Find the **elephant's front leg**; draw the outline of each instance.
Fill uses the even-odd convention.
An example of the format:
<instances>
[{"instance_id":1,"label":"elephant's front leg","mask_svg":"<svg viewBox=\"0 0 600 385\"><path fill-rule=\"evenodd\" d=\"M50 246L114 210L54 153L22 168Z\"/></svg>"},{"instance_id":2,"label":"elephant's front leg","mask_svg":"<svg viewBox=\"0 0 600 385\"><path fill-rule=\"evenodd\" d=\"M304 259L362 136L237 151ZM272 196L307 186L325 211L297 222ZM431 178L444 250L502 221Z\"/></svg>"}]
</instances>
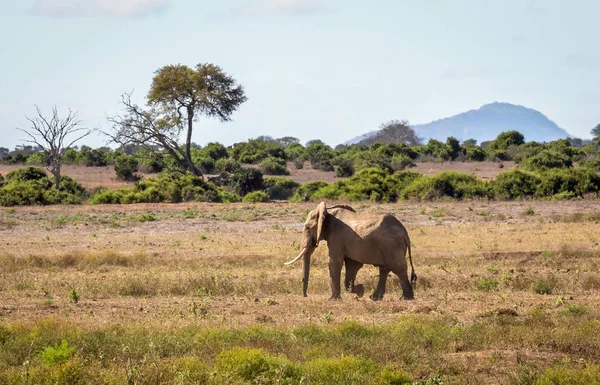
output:
<instances>
[{"instance_id":1,"label":"elephant's front leg","mask_svg":"<svg viewBox=\"0 0 600 385\"><path fill-rule=\"evenodd\" d=\"M384 299L383 298L385 293L387 279L390 272L391 271L387 268L383 266L379 266L379 281L377 287L375 291L370 297L370 298L375 301Z\"/></svg>"},{"instance_id":2,"label":"elephant's front leg","mask_svg":"<svg viewBox=\"0 0 600 385\"><path fill-rule=\"evenodd\" d=\"M331 286L331 290L332 294L331 295L330 300L337 299L341 299L341 272L343 265L343 258L336 259L330 256L329 261L330 282Z\"/></svg>"}]
</instances>

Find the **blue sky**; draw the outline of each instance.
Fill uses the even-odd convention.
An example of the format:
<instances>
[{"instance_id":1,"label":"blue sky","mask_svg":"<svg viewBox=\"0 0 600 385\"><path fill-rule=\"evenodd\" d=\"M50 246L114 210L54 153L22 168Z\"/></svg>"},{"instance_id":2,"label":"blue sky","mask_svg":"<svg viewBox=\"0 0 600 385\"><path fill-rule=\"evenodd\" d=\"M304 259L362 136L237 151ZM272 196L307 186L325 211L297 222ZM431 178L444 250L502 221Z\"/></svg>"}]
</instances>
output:
<instances>
[{"instance_id":1,"label":"blue sky","mask_svg":"<svg viewBox=\"0 0 600 385\"><path fill-rule=\"evenodd\" d=\"M401 0L225 0L217 1L147 0L0 0L0 146L14 148L24 136L13 127L27 128L26 114L33 114L35 103L48 112L55 103L60 111L77 110L86 125L108 129L106 117L119 111L120 94L134 90L134 100L143 104L155 70L164 65L181 63L191 66L204 61L217 64L244 85L248 99L228 124L202 118L196 125L194 141L201 144L216 140L227 145L260 135L295 136L304 141L317 138L334 145L371 130L390 119L406 119L418 125L497 101L520 104L540 111L575 136L588 137L590 129L600 122L600 60L598 20L600 1L452 0L409 1ZM105 145L105 137L96 136L82 142L94 146Z\"/></svg>"}]
</instances>

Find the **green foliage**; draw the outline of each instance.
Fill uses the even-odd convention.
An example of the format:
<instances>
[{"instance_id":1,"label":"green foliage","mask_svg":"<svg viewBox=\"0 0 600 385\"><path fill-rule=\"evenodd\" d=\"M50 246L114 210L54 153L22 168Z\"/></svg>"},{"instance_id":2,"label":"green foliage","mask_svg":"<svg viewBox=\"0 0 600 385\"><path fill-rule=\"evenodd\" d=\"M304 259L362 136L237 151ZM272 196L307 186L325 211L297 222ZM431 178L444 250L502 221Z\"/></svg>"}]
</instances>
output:
<instances>
[{"instance_id":1,"label":"green foliage","mask_svg":"<svg viewBox=\"0 0 600 385\"><path fill-rule=\"evenodd\" d=\"M319 168L322 163L330 162L333 158L333 152L332 148L319 140L314 140L306 144L307 145L305 149L306 158L314 167Z\"/></svg>"},{"instance_id":2,"label":"green foliage","mask_svg":"<svg viewBox=\"0 0 600 385\"><path fill-rule=\"evenodd\" d=\"M24 168L16 169L6 174L6 179L7 183L16 182L25 182L30 181L45 180L47 177L46 173L40 168L30 167L26 167Z\"/></svg>"},{"instance_id":3,"label":"green foliage","mask_svg":"<svg viewBox=\"0 0 600 385\"><path fill-rule=\"evenodd\" d=\"M204 173L212 173L215 169L215 160L209 156L205 155L201 150L195 149L191 149L192 160L193 164L198 168Z\"/></svg>"},{"instance_id":4,"label":"green foliage","mask_svg":"<svg viewBox=\"0 0 600 385\"><path fill-rule=\"evenodd\" d=\"M426 146L424 146L423 150L423 154L430 156L436 160L441 161L447 161L452 159L452 150L450 146L434 139L430 139Z\"/></svg>"},{"instance_id":5,"label":"green foliage","mask_svg":"<svg viewBox=\"0 0 600 385\"><path fill-rule=\"evenodd\" d=\"M0 206L32 205L69 204L79 204L87 197L87 193L83 187L71 178L66 176L61 177L60 189L56 190L52 181L48 178L43 170L30 167L15 170L7 174L5 183L0 189Z\"/></svg>"},{"instance_id":6,"label":"green foliage","mask_svg":"<svg viewBox=\"0 0 600 385\"><path fill-rule=\"evenodd\" d=\"M483 291L490 291L495 290L498 286L499 282L495 279L489 279L486 277L482 277L477 281L476 286L477 289Z\"/></svg>"},{"instance_id":7,"label":"green foliage","mask_svg":"<svg viewBox=\"0 0 600 385\"><path fill-rule=\"evenodd\" d=\"M26 164L44 165L48 164L48 157L46 153L44 152L36 152L28 157L26 161Z\"/></svg>"},{"instance_id":8,"label":"green foliage","mask_svg":"<svg viewBox=\"0 0 600 385\"><path fill-rule=\"evenodd\" d=\"M286 159L286 154L284 148L278 143L272 140L252 139L245 142L237 143L233 145L233 149L231 151L231 157L241 163L256 164L269 157L284 159Z\"/></svg>"},{"instance_id":9,"label":"green foliage","mask_svg":"<svg viewBox=\"0 0 600 385\"><path fill-rule=\"evenodd\" d=\"M294 195L300 184L290 179L279 177L271 177L267 178L264 178L264 186L265 190L271 199L278 200L283 200L288 199Z\"/></svg>"},{"instance_id":10,"label":"green foliage","mask_svg":"<svg viewBox=\"0 0 600 385\"><path fill-rule=\"evenodd\" d=\"M200 152L205 156L217 161L221 159L225 159L229 157L229 154L226 147L219 143L211 142L201 149Z\"/></svg>"},{"instance_id":11,"label":"green foliage","mask_svg":"<svg viewBox=\"0 0 600 385\"><path fill-rule=\"evenodd\" d=\"M76 304L79 302L80 298L80 296L78 292L73 288L70 293L70 298L73 303Z\"/></svg>"},{"instance_id":12,"label":"green foliage","mask_svg":"<svg viewBox=\"0 0 600 385\"><path fill-rule=\"evenodd\" d=\"M536 190L536 197L543 198L547 198L555 196L562 193L571 193L578 197L582 197L586 194L590 193L597 194L600 190L600 175L588 169L580 169L555 169L549 170L541 174L541 181Z\"/></svg>"},{"instance_id":13,"label":"green foliage","mask_svg":"<svg viewBox=\"0 0 600 385\"><path fill-rule=\"evenodd\" d=\"M144 147L135 153L135 158L138 159L140 169L146 173L159 173L163 171L166 166L164 156L161 152Z\"/></svg>"},{"instance_id":14,"label":"green foliage","mask_svg":"<svg viewBox=\"0 0 600 385\"><path fill-rule=\"evenodd\" d=\"M304 160L305 154L305 148L299 143L293 143L291 144L285 148L285 154L286 158L292 160L299 159Z\"/></svg>"},{"instance_id":15,"label":"green foliage","mask_svg":"<svg viewBox=\"0 0 600 385\"><path fill-rule=\"evenodd\" d=\"M525 159L520 163L520 167L529 170L536 171L540 171L553 168L567 168L572 167L572 162L571 157L563 153L550 150L543 150L534 155Z\"/></svg>"},{"instance_id":16,"label":"green foliage","mask_svg":"<svg viewBox=\"0 0 600 385\"><path fill-rule=\"evenodd\" d=\"M299 187L294 195L291 200L293 202L303 202L311 200L314 194L319 190L324 187L328 186L328 183L323 181L313 181L303 184Z\"/></svg>"},{"instance_id":17,"label":"green foliage","mask_svg":"<svg viewBox=\"0 0 600 385\"><path fill-rule=\"evenodd\" d=\"M224 173L225 172L230 173L234 173L240 170L242 166L239 162L231 158L221 158L215 162L215 170L220 173Z\"/></svg>"},{"instance_id":18,"label":"green foliage","mask_svg":"<svg viewBox=\"0 0 600 385\"><path fill-rule=\"evenodd\" d=\"M63 339L60 344L53 347L51 346L46 347L39 352L38 356L46 366L50 367L66 362L70 359L76 349L68 346L68 342L64 339Z\"/></svg>"},{"instance_id":19,"label":"green foliage","mask_svg":"<svg viewBox=\"0 0 600 385\"><path fill-rule=\"evenodd\" d=\"M540 279L535 282L534 283L532 288L535 293L543 295L549 295L553 292L555 284L554 280L550 278L543 278L545 279Z\"/></svg>"},{"instance_id":20,"label":"green foliage","mask_svg":"<svg viewBox=\"0 0 600 385\"><path fill-rule=\"evenodd\" d=\"M347 159L342 161L341 161L336 170L336 176L342 178L346 177L350 177L355 174L355 170L354 165L352 161Z\"/></svg>"},{"instance_id":21,"label":"green foliage","mask_svg":"<svg viewBox=\"0 0 600 385\"><path fill-rule=\"evenodd\" d=\"M105 190L100 192L92 197L89 202L91 204L108 204L153 203L168 202L175 203L191 201L206 202L235 202L240 200L239 196L235 195L217 187L213 183L205 181L202 177L196 176L190 173L163 173L157 178L150 178L139 181L133 188L125 188L113 190Z\"/></svg>"},{"instance_id":22,"label":"green foliage","mask_svg":"<svg viewBox=\"0 0 600 385\"><path fill-rule=\"evenodd\" d=\"M264 189L264 184L263 175L261 171L257 169L251 168L241 168L239 171L234 173L232 179L232 187L236 194L243 196L253 191L262 190Z\"/></svg>"},{"instance_id":23,"label":"green foliage","mask_svg":"<svg viewBox=\"0 0 600 385\"><path fill-rule=\"evenodd\" d=\"M400 195L404 199L429 200L433 200L445 198L450 198L458 200L480 198L489 198L493 196L489 183L483 181L478 179L474 176L456 172L443 172L431 177L424 176L417 179L403 190Z\"/></svg>"},{"instance_id":24,"label":"green foliage","mask_svg":"<svg viewBox=\"0 0 600 385\"><path fill-rule=\"evenodd\" d=\"M280 158L276 158L271 156L261 161L259 166L262 172L267 175L289 175L289 170L288 172L286 161Z\"/></svg>"},{"instance_id":25,"label":"green foliage","mask_svg":"<svg viewBox=\"0 0 600 385\"><path fill-rule=\"evenodd\" d=\"M469 147L465 147L465 159L468 161L473 161L480 162L485 160L487 155L486 152L479 147L477 146L467 146Z\"/></svg>"},{"instance_id":26,"label":"green foliage","mask_svg":"<svg viewBox=\"0 0 600 385\"><path fill-rule=\"evenodd\" d=\"M248 203L269 202L270 200L270 195L263 191L252 191L243 197L242 202Z\"/></svg>"},{"instance_id":27,"label":"green foliage","mask_svg":"<svg viewBox=\"0 0 600 385\"><path fill-rule=\"evenodd\" d=\"M3 175L1 173L0 176L0 188L4 186L5 182L5 179Z\"/></svg>"},{"instance_id":28,"label":"green foliage","mask_svg":"<svg viewBox=\"0 0 600 385\"><path fill-rule=\"evenodd\" d=\"M226 379L237 379L247 381L252 383L269 384L286 384L299 383L302 376L299 368L287 359L280 357L272 356L259 349L231 348L222 352L217 357L215 362L217 374L222 376Z\"/></svg>"},{"instance_id":29,"label":"green foliage","mask_svg":"<svg viewBox=\"0 0 600 385\"><path fill-rule=\"evenodd\" d=\"M140 179L140 178L137 174L139 164L137 159L134 156L125 154L120 156L115 159L114 168L118 179L126 181L136 181Z\"/></svg>"},{"instance_id":30,"label":"green foliage","mask_svg":"<svg viewBox=\"0 0 600 385\"><path fill-rule=\"evenodd\" d=\"M515 199L532 198L535 194L541 180L538 176L518 170L511 170L511 171L500 173L492 183L492 187L498 198L511 200Z\"/></svg>"},{"instance_id":31,"label":"green foliage","mask_svg":"<svg viewBox=\"0 0 600 385\"><path fill-rule=\"evenodd\" d=\"M76 159L76 163L81 163L82 161L84 165L88 167L100 167L107 166L109 162L109 159L106 152L96 149L91 149L89 150L83 151L78 155ZM81 157L84 160L80 160Z\"/></svg>"},{"instance_id":32,"label":"green foliage","mask_svg":"<svg viewBox=\"0 0 600 385\"><path fill-rule=\"evenodd\" d=\"M463 152L459 142L457 139L451 136L447 138L446 145L449 148L450 152L450 159L453 160L457 159Z\"/></svg>"},{"instance_id":33,"label":"green foliage","mask_svg":"<svg viewBox=\"0 0 600 385\"><path fill-rule=\"evenodd\" d=\"M577 316L585 314L589 312L589 308L584 305L572 304L570 305L569 305L564 309L559 312L561 315L566 316Z\"/></svg>"}]
</instances>

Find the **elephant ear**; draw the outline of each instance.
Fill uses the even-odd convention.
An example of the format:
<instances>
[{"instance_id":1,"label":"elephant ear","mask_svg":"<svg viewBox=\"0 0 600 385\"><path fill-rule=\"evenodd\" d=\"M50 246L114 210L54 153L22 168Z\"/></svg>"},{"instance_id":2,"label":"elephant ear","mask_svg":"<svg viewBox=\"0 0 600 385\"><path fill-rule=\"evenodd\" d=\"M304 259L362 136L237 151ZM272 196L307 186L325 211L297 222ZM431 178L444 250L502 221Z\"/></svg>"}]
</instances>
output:
<instances>
[{"instance_id":1,"label":"elephant ear","mask_svg":"<svg viewBox=\"0 0 600 385\"><path fill-rule=\"evenodd\" d=\"M324 227L324 222L325 218L327 215L326 203L325 202L321 202L317 208L318 212L317 234L316 246L317 245L318 246L320 240L322 240L324 235L323 233Z\"/></svg>"}]
</instances>

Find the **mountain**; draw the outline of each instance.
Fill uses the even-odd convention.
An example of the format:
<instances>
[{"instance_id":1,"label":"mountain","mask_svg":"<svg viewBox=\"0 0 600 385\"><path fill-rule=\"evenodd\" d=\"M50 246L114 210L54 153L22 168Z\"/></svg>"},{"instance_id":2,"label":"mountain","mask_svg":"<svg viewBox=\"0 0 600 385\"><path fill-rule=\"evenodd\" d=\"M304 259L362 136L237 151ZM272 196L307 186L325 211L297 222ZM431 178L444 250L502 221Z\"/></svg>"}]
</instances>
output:
<instances>
[{"instance_id":1,"label":"mountain","mask_svg":"<svg viewBox=\"0 0 600 385\"><path fill-rule=\"evenodd\" d=\"M560 127L539 111L521 106L508 103L496 102L484 105L478 109L469 111L450 117L438 120L425 124L411 125L419 137L423 137L425 143L431 138L445 142L448 136L453 136L462 141L469 139L476 139L478 143L495 139L502 131L516 130L524 135L526 141L548 142L562 138L570 137L567 131ZM379 131L373 131L350 140L345 144L353 144L372 136Z\"/></svg>"}]
</instances>

